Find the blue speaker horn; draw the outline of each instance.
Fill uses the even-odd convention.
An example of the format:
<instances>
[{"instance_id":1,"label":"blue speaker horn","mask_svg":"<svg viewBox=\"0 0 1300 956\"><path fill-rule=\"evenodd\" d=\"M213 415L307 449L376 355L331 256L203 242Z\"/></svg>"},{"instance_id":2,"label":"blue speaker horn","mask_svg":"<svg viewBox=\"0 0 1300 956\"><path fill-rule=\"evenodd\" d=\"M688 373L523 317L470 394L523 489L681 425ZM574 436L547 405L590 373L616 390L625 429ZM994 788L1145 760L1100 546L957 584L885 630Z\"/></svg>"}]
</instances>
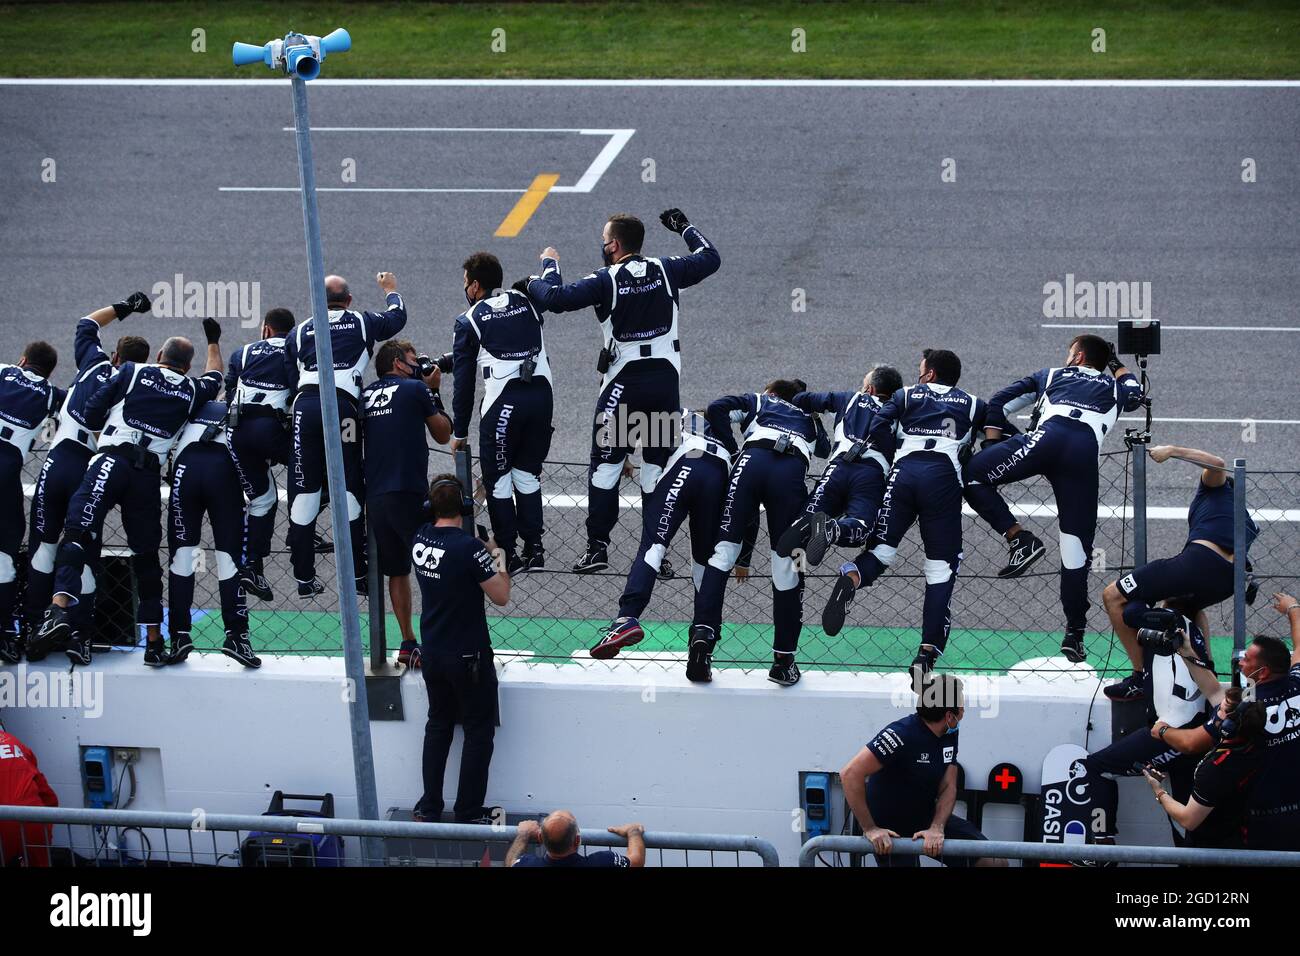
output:
<instances>
[{"instance_id":1,"label":"blue speaker horn","mask_svg":"<svg viewBox=\"0 0 1300 956\"><path fill-rule=\"evenodd\" d=\"M239 42L234 42L232 53L233 65L242 66L262 62L269 66L271 65L271 52L269 43L262 46Z\"/></svg>"},{"instance_id":2,"label":"blue speaker horn","mask_svg":"<svg viewBox=\"0 0 1300 956\"><path fill-rule=\"evenodd\" d=\"M322 58L327 54L345 52L349 51L351 47L351 39L347 29L339 28L320 38L320 47Z\"/></svg>"},{"instance_id":3,"label":"blue speaker horn","mask_svg":"<svg viewBox=\"0 0 1300 956\"><path fill-rule=\"evenodd\" d=\"M238 42L232 46L232 60L236 66L249 65L260 61L273 70L282 71L295 78L310 80L319 76L322 62L328 53L347 52L351 47L351 37L345 29L340 28L323 37L290 32L281 39L275 39L261 46Z\"/></svg>"}]
</instances>

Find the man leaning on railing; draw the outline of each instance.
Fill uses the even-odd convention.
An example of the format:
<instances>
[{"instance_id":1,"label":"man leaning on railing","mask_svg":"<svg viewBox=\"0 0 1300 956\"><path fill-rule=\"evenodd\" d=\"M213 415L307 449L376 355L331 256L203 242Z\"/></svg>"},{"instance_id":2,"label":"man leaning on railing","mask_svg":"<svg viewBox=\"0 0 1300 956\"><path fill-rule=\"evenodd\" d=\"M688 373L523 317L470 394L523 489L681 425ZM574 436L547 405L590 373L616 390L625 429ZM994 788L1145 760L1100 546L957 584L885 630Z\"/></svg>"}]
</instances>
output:
<instances>
[{"instance_id":1,"label":"man leaning on railing","mask_svg":"<svg viewBox=\"0 0 1300 956\"><path fill-rule=\"evenodd\" d=\"M575 817L571 812L562 810L550 813L539 825L534 819L519 822L516 838L507 852L506 865L526 867L591 867L642 868L645 862L644 825L633 823L608 828L609 832L625 838L628 844L627 856L611 850L603 850L584 855L580 853L581 833ZM527 853L528 846L535 842L540 843L545 850L545 854Z\"/></svg>"},{"instance_id":2,"label":"man leaning on railing","mask_svg":"<svg viewBox=\"0 0 1300 956\"><path fill-rule=\"evenodd\" d=\"M961 681L949 674L930 674L914 683L920 698L915 713L892 723L875 736L840 772L845 797L865 837L873 844L878 866L918 866L917 856L892 857L893 840L909 833L912 840L924 840L924 854L940 860L947 866L1007 866L1006 860L990 858L943 858L944 839L985 840L984 835L972 824L953 813L957 795L958 763L958 729L964 714Z\"/></svg>"}]
</instances>

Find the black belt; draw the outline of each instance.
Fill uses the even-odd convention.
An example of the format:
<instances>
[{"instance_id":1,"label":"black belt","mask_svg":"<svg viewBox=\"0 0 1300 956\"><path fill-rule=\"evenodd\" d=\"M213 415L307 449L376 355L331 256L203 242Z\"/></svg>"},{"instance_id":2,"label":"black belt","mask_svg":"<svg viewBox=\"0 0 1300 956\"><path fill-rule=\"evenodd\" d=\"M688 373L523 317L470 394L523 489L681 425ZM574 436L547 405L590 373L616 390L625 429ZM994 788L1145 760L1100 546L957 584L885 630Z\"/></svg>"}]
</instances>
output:
<instances>
[{"instance_id":1,"label":"black belt","mask_svg":"<svg viewBox=\"0 0 1300 956\"><path fill-rule=\"evenodd\" d=\"M639 356L642 358L648 358L653 356L653 346L650 344L641 344L639 347ZM680 352L680 340L674 339L672 343L674 351Z\"/></svg>"},{"instance_id":2,"label":"black belt","mask_svg":"<svg viewBox=\"0 0 1300 956\"><path fill-rule=\"evenodd\" d=\"M103 451L122 458L137 468L149 468L161 471L161 462L158 456L140 445L130 444L120 444L110 446Z\"/></svg>"},{"instance_id":3,"label":"black belt","mask_svg":"<svg viewBox=\"0 0 1300 956\"><path fill-rule=\"evenodd\" d=\"M775 439L757 439L745 443L744 449L764 449L777 451ZM777 452L780 454L796 454L803 458L807 461L807 456L800 445L791 440L786 450L782 452Z\"/></svg>"},{"instance_id":4,"label":"black belt","mask_svg":"<svg viewBox=\"0 0 1300 956\"><path fill-rule=\"evenodd\" d=\"M241 418L275 417L281 414L283 414L281 410L269 405L261 404L241 404L239 408L239 414Z\"/></svg>"},{"instance_id":5,"label":"black belt","mask_svg":"<svg viewBox=\"0 0 1300 956\"><path fill-rule=\"evenodd\" d=\"M15 433L13 429L7 426L2 426L0 429L0 438L7 441L12 439Z\"/></svg>"},{"instance_id":6,"label":"black belt","mask_svg":"<svg viewBox=\"0 0 1300 956\"><path fill-rule=\"evenodd\" d=\"M336 386L335 391L340 399L345 399L355 406L360 400L350 392L342 388ZM307 394L318 395L320 390L319 385L312 384L302 386L299 391L297 397Z\"/></svg>"}]
</instances>

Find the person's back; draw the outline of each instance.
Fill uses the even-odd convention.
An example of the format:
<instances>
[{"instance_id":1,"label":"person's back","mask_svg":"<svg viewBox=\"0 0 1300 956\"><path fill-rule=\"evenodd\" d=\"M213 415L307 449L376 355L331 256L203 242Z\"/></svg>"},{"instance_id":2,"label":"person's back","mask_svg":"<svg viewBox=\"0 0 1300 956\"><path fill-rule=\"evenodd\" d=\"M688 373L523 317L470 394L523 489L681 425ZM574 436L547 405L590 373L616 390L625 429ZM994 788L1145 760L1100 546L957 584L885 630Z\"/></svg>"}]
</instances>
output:
<instances>
[{"instance_id":1,"label":"person's back","mask_svg":"<svg viewBox=\"0 0 1300 956\"><path fill-rule=\"evenodd\" d=\"M454 813L456 822L476 822L490 815L484 805L497 715L497 679L485 609L485 597L503 607L509 600L510 578L495 563L481 541L465 532L459 524L472 505L458 477L448 474L435 477L428 491L433 521L417 529L411 547L411 561L421 593L421 666L429 701L422 764L424 792L416 807L416 819L437 822L443 813L443 780L455 724L463 726L464 740Z\"/></svg>"},{"instance_id":2,"label":"person's back","mask_svg":"<svg viewBox=\"0 0 1300 956\"><path fill-rule=\"evenodd\" d=\"M35 754L16 737L0 729L0 805L37 807L42 806L59 806L58 798L39 769ZM48 824L23 823L16 821L0 821L0 868L15 862L31 866L47 866L52 826Z\"/></svg>"},{"instance_id":3,"label":"person's back","mask_svg":"<svg viewBox=\"0 0 1300 956\"><path fill-rule=\"evenodd\" d=\"M367 499L389 493L422 493L427 492L429 453L425 420L441 410L423 380L386 375L367 385L362 394L365 490Z\"/></svg>"},{"instance_id":4,"label":"person's back","mask_svg":"<svg viewBox=\"0 0 1300 956\"><path fill-rule=\"evenodd\" d=\"M412 565L423 597L420 629L425 654L466 655L489 650L491 646L486 614L486 598L478 584L497 573L494 561L481 541L455 526L427 524L416 531L412 545Z\"/></svg>"},{"instance_id":5,"label":"person's back","mask_svg":"<svg viewBox=\"0 0 1300 956\"><path fill-rule=\"evenodd\" d=\"M1295 664L1285 673L1255 687L1256 698L1265 710L1266 718L1257 774L1246 801L1248 847L1256 849L1300 850L1300 664Z\"/></svg>"},{"instance_id":6,"label":"person's back","mask_svg":"<svg viewBox=\"0 0 1300 956\"><path fill-rule=\"evenodd\" d=\"M918 383L896 392L886 404L894 406L897 415L889 425L885 415L874 416L870 429L874 445L888 446L889 428L892 423L897 447L894 459L894 467L910 456L916 456L911 463L938 461L940 456L948 458L955 470L960 471L959 457L964 447L968 447L981 408L978 399L954 385L946 385L936 382Z\"/></svg>"}]
</instances>

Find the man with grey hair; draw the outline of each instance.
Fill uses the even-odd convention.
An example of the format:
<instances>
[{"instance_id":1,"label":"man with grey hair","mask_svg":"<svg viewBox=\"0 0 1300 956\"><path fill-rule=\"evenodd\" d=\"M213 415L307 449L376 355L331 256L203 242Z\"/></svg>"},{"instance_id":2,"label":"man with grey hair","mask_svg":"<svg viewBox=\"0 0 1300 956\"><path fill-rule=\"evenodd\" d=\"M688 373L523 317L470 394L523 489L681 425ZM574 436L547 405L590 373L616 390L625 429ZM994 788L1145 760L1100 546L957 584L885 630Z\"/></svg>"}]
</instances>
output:
<instances>
[{"instance_id":1,"label":"man with grey hair","mask_svg":"<svg viewBox=\"0 0 1300 956\"><path fill-rule=\"evenodd\" d=\"M98 453L90 459L80 487L70 500L63 535L56 553L54 597L29 647L40 656L61 645L73 664L90 664L89 644L80 631L87 624L87 602L81 602L83 570L97 563L105 518L119 504L139 595L137 622L146 626L147 642L143 662L148 666L163 666L170 660L162 637L162 572L159 560L162 514L159 490L162 466L192 414L216 397L222 385L219 323L210 318L202 320L207 343L206 372L198 379L188 376L195 350L190 340L175 335L164 342L155 364L123 363L93 394L85 405L85 421L90 430L99 430Z\"/></svg>"},{"instance_id":2,"label":"man with grey hair","mask_svg":"<svg viewBox=\"0 0 1300 956\"><path fill-rule=\"evenodd\" d=\"M407 314L392 272L379 272L375 278L386 299L386 309L381 313L352 310L353 298L346 280L336 274L325 277L325 290L333 369L320 370L316 350L317 319L313 317L295 327L285 338L285 366L292 399L292 447L288 487L290 520L289 544L298 597L309 601L326 590L315 574L316 525L326 476L324 427L320 387L336 389L345 474L346 501L352 544L357 594L367 591L366 536L362 507L364 486L360 399L364 374L377 344L396 336L406 326Z\"/></svg>"},{"instance_id":3,"label":"man with grey hair","mask_svg":"<svg viewBox=\"0 0 1300 956\"><path fill-rule=\"evenodd\" d=\"M644 866L645 858L644 825L633 823L608 828L608 832L626 838L628 846L627 856L607 849L583 855L580 851L581 833L575 817L570 811L560 810L551 813L539 824L533 819L521 821L514 841L507 852L506 866L535 867L601 867L640 868ZM546 853L540 854L525 852L532 842L540 843Z\"/></svg>"}]
</instances>

